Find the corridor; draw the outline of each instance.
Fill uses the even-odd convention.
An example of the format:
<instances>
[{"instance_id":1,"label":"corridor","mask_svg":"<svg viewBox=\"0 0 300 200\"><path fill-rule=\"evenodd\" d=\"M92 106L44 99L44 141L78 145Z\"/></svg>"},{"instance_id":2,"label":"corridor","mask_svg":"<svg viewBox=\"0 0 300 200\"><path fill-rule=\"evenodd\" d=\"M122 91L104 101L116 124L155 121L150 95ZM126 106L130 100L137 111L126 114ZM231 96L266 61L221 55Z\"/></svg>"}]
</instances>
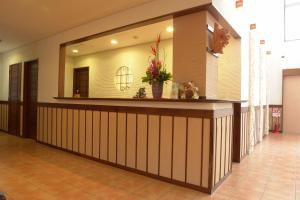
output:
<instances>
[{"instance_id":1,"label":"corridor","mask_svg":"<svg viewBox=\"0 0 300 200\"><path fill-rule=\"evenodd\" d=\"M28 140L0 133L0 192L4 192L7 196L9 200L32 200L39 199L48 200L60 199L64 200L69 199L100 199L111 200L115 199L122 200L157 200L202 200L207 199L226 200L300 200L300 135L271 135L265 138L263 142L255 147L253 154L245 158L241 164L234 164L232 173L220 188L211 196L192 190L173 185L115 168L89 160Z\"/></svg>"}]
</instances>

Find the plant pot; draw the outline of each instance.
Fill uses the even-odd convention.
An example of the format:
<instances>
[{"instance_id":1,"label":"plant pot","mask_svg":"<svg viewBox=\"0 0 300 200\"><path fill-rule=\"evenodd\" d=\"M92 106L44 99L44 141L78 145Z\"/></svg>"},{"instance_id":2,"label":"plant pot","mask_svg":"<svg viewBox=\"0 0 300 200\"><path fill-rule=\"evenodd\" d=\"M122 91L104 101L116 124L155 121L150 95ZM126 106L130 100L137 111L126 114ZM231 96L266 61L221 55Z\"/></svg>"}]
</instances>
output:
<instances>
[{"instance_id":1,"label":"plant pot","mask_svg":"<svg viewBox=\"0 0 300 200\"><path fill-rule=\"evenodd\" d=\"M154 99L160 99L162 98L163 90L163 84L162 84L158 82L153 82L152 85L152 94Z\"/></svg>"}]
</instances>

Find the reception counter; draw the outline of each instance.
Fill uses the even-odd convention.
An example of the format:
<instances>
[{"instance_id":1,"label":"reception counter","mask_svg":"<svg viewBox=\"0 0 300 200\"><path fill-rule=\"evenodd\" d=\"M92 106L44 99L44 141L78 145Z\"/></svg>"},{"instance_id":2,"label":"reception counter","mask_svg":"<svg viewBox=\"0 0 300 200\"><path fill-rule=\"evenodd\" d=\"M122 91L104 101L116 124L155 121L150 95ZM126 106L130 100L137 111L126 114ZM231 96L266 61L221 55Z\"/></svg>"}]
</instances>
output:
<instances>
[{"instance_id":1,"label":"reception counter","mask_svg":"<svg viewBox=\"0 0 300 200\"><path fill-rule=\"evenodd\" d=\"M101 99L77 99L59 98L56 103L38 103L38 142L46 144L117 167L172 183L195 189L207 193L212 193L230 173L232 168L232 150L233 102L216 100L155 100L147 99L141 100Z\"/></svg>"}]
</instances>

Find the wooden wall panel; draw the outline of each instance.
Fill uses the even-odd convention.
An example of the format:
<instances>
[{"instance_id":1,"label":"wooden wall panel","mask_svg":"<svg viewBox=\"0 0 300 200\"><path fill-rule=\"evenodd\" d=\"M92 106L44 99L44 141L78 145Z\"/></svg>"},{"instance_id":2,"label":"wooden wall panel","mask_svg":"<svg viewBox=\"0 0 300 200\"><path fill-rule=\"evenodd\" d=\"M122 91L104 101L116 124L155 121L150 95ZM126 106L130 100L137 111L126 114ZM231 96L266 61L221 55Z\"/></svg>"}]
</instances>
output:
<instances>
[{"instance_id":1,"label":"wooden wall panel","mask_svg":"<svg viewBox=\"0 0 300 200\"><path fill-rule=\"evenodd\" d=\"M174 120L174 124L173 153L173 179L180 181L185 182L185 176L186 158L186 154L187 130L188 125L187 122L187 118L183 117L175 117Z\"/></svg>"},{"instance_id":2,"label":"wooden wall panel","mask_svg":"<svg viewBox=\"0 0 300 200\"><path fill-rule=\"evenodd\" d=\"M57 144L57 110L58 109L54 108L52 110L52 135L51 144L56 146Z\"/></svg>"},{"instance_id":3,"label":"wooden wall panel","mask_svg":"<svg viewBox=\"0 0 300 200\"><path fill-rule=\"evenodd\" d=\"M8 129L8 102L0 102L0 130L2 131L6 131L7 133ZM22 126L21 127L22 129Z\"/></svg>"},{"instance_id":4,"label":"wooden wall panel","mask_svg":"<svg viewBox=\"0 0 300 200\"><path fill-rule=\"evenodd\" d=\"M74 119L73 134L73 151L78 152L79 152L79 110L73 110L74 112Z\"/></svg>"},{"instance_id":5,"label":"wooden wall panel","mask_svg":"<svg viewBox=\"0 0 300 200\"><path fill-rule=\"evenodd\" d=\"M47 120L48 112L48 108L46 107L44 107L43 112L43 140L41 140L45 143L49 143L47 142L48 136L48 124L47 126L48 118Z\"/></svg>"},{"instance_id":6,"label":"wooden wall panel","mask_svg":"<svg viewBox=\"0 0 300 200\"><path fill-rule=\"evenodd\" d=\"M137 115L135 114L128 114L127 117L127 133L126 144L127 148L126 155L126 166L131 168L135 168L136 166L136 130L137 128L136 123L136 119Z\"/></svg>"},{"instance_id":7,"label":"wooden wall panel","mask_svg":"<svg viewBox=\"0 0 300 200\"><path fill-rule=\"evenodd\" d=\"M79 153L84 154L86 153L86 111L84 110L79 110Z\"/></svg>"},{"instance_id":8,"label":"wooden wall panel","mask_svg":"<svg viewBox=\"0 0 300 200\"><path fill-rule=\"evenodd\" d=\"M101 140L100 147L100 158L103 160L107 160L108 158L107 154L108 152L108 120L108 112L101 112L101 135L100 142Z\"/></svg>"},{"instance_id":9,"label":"wooden wall panel","mask_svg":"<svg viewBox=\"0 0 300 200\"><path fill-rule=\"evenodd\" d=\"M202 131L202 127L203 119L199 118L189 118L188 121L188 133L187 164L187 182L192 184L195 185L201 186L201 169L202 153L201 155L202 147L202 138L203 134Z\"/></svg>"},{"instance_id":10,"label":"wooden wall panel","mask_svg":"<svg viewBox=\"0 0 300 200\"><path fill-rule=\"evenodd\" d=\"M117 123L117 114L114 112L110 112L109 115L109 148L108 147L109 151L108 153L109 155L109 159L107 159L111 162L116 163L117 157Z\"/></svg>"},{"instance_id":11,"label":"wooden wall panel","mask_svg":"<svg viewBox=\"0 0 300 200\"><path fill-rule=\"evenodd\" d=\"M225 158L225 175L230 169L231 162L230 158L231 152L230 153L230 148L231 144L230 146L231 132L231 119L230 117L226 117L226 127L225 144L226 144L225 151L226 151Z\"/></svg>"},{"instance_id":12,"label":"wooden wall panel","mask_svg":"<svg viewBox=\"0 0 300 200\"><path fill-rule=\"evenodd\" d=\"M173 118L170 116L161 116L161 140L160 145L161 143L160 152L160 176L171 178L172 164L172 144L173 134L172 136L173 130Z\"/></svg>"},{"instance_id":13,"label":"wooden wall panel","mask_svg":"<svg viewBox=\"0 0 300 200\"><path fill-rule=\"evenodd\" d=\"M158 169L159 163L159 150L160 130L160 117L155 115L149 115L148 122L148 166L148 171L149 173L158 175L159 173L159 167Z\"/></svg>"},{"instance_id":14,"label":"wooden wall panel","mask_svg":"<svg viewBox=\"0 0 300 200\"><path fill-rule=\"evenodd\" d=\"M93 156L93 115L92 111L86 111L86 124L85 122L86 130L85 136L86 138L86 152L85 154L89 156Z\"/></svg>"},{"instance_id":15,"label":"wooden wall panel","mask_svg":"<svg viewBox=\"0 0 300 200\"><path fill-rule=\"evenodd\" d=\"M147 169L147 128L148 130L147 121L147 115L145 115L139 114L137 120L138 121L137 126L137 169L141 170L142 171L146 171Z\"/></svg>"},{"instance_id":16,"label":"wooden wall panel","mask_svg":"<svg viewBox=\"0 0 300 200\"><path fill-rule=\"evenodd\" d=\"M127 144L126 144L127 122L127 114L125 113L118 113L118 128L117 136L118 134L117 149L117 163L124 166L126 165L125 158L126 160L126 148Z\"/></svg>"},{"instance_id":17,"label":"wooden wall panel","mask_svg":"<svg viewBox=\"0 0 300 200\"><path fill-rule=\"evenodd\" d=\"M74 110L70 109L68 109L67 112L67 149L71 151L73 150L73 133L74 125L73 127L74 118L73 114Z\"/></svg>"},{"instance_id":18,"label":"wooden wall panel","mask_svg":"<svg viewBox=\"0 0 300 200\"><path fill-rule=\"evenodd\" d=\"M61 131L62 139L62 148L66 149L67 147L67 130L68 126L67 128L68 124L67 125L68 120L67 117L68 117L67 113L67 109L63 109L62 112L62 133Z\"/></svg>"},{"instance_id":19,"label":"wooden wall panel","mask_svg":"<svg viewBox=\"0 0 300 200\"><path fill-rule=\"evenodd\" d=\"M203 124L203 142L202 157L203 157L202 162L202 187L208 188L209 186L209 165L210 147L211 135L211 131L210 127L212 122L210 119L204 119Z\"/></svg>"},{"instance_id":20,"label":"wooden wall panel","mask_svg":"<svg viewBox=\"0 0 300 200\"><path fill-rule=\"evenodd\" d=\"M24 106L20 105L20 136L24 135L23 134L23 107Z\"/></svg>"},{"instance_id":21,"label":"wooden wall panel","mask_svg":"<svg viewBox=\"0 0 300 200\"><path fill-rule=\"evenodd\" d=\"M51 144L52 138L52 108L50 107L48 108L47 109L47 143L50 144Z\"/></svg>"},{"instance_id":22,"label":"wooden wall panel","mask_svg":"<svg viewBox=\"0 0 300 200\"><path fill-rule=\"evenodd\" d=\"M226 117L222 117L221 120L221 130L222 128L221 138L220 155L221 159L220 157L220 178L224 177L225 173L226 173L225 170L226 153L226 141L225 137L226 139L227 130Z\"/></svg>"},{"instance_id":23,"label":"wooden wall panel","mask_svg":"<svg viewBox=\"0 0 300 200\"><path fill-rule=\"evenodd\" d=\"M41 107L38 107L37 110L37 141L41 141L41 135L42 131L41 130L41 119L40 115L41 111Z\"/></svg>"},{"instance_id":24,"label":"wooden wall panel","mask_svg":"<svg viewBox=\"0 0 300 200\"><path fill-rule=\"evenodd\" d=\"M215 149L216 153L215 154L215 183L218 183L220 179L220 168L221 152L221 145L222 129L221 118L217 118L219 119L216 119L216 136L215 141L216 139Z\"/></svg>"},{"instance_id":25,"label":"wooden wall panel","mask_svg":"<svg viewBox=\"0 0 300 200\"><path fill-rule=\"evenodd\" d=\"M57 108L57 145L58 147L62 147L62 110L61 108Z\"/></svg>"},{"instance_id":26,"label":"wooden wall panel","mask_svg":"<svg viewBox=\"0 0 300 200\"><path fill-rule=\"evenodd\" d=\"M93 144L93 157L98 158L100 157L100 119L101 121L100 114L102 114L98 111L93 111L93 142L92 140Z\"/></svg>"}]
</instances>

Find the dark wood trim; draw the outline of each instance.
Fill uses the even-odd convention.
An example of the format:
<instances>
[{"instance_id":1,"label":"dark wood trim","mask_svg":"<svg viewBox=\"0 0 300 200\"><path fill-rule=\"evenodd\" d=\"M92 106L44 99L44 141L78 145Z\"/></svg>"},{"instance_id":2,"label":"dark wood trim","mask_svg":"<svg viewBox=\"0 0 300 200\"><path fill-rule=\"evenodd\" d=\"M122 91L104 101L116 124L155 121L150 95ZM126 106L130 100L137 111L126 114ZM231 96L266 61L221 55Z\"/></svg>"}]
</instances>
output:
<instances>
[{"instance_id":1,"label":"dark wood trim","mask_svg":"<svg viewBox=\"0 0 300 200\"><path fill-rule=\"evenodd\" d=\"M58 83L58 97L62 97L66 96L64 94L65 76L65 62L66 50L66 46L65 44L61 44L59 50L59 66Z\"/></svg>"},{"instance_id":2,"label":"dark wood trim","mask_svg":"<svg viewBox=\"0 0 300 200\"><path fill-rule=\"evenodd\" d=\"M147 107L113 106L102 105L80 104L70 104L50 103L38 103L38 106L45 107L54 107L66 109L92 110L96 111L117 112L126 113L143 114L147 113L149 115L155 115L174 116L172 115L190 117L208 118L212 118L218 116L225 116L226 114L231 115L233 111L231 110L233 109L213 110L187 109L165 108Z\"/></svg>"},{"instance_id":3,"label":"dark wood trim","mask_svg":"<svg viewBox=\"0 0 300 200\"><path fill-rule=\"evenodd\" d=\"M282 71L283 77L288 76L300 76L300 68L295 68L293 69L283 69L283 73Z\"/></svg>"},{"instance_id":4,"label":"dark wood trim","mask_svg":"<svg viewBox=\"0 0 300 200\"><path fill-rule=\"evenodd\" d=\"M242 132L241 125L241 104L239 103L235 103L234 105L234 109L233 130L233 154L232 161L234 162L238 162L238 164L241 160L240 156L241 154L241 136Z\"/></svg>"}]
</instances>

